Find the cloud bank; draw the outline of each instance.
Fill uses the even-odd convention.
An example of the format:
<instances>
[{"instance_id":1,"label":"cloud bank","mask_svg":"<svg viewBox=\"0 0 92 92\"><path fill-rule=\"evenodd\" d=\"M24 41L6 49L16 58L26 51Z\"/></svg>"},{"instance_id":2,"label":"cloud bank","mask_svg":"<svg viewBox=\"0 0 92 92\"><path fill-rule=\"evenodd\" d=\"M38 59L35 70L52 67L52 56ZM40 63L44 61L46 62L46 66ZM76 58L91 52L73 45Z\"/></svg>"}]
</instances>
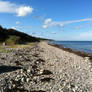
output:
<instances>
[{"instance_id":1,"label":"cloud bank","mask_svg":"<svg viewBox=\"0 0 92 92\"><path fill-rule=\"evenodd\" d=\"M16 15L21 17L22 16L27 16L28 14L32 14L32 13L34 9L33 8L29 6L17 5L13 3L11 3L8 1L0 1L0 13L15 13Z\"/></svg>"},{"instance_id":2,"label":"cloud bank","mask_svg":"<svg viewBox=\"0 0 92 92\"><path fill-rule=\"evenodd\" d=\"M92 21L92 18L88 18L77 20L64 21L62 22L63 21L59 22L52 21L52 19L50 18L45 20L44 21L43 28L47 28L56 26L59 27L63 27L69 24L80 23L81 22L85 22Z\"/></svg>"}]
</instances>

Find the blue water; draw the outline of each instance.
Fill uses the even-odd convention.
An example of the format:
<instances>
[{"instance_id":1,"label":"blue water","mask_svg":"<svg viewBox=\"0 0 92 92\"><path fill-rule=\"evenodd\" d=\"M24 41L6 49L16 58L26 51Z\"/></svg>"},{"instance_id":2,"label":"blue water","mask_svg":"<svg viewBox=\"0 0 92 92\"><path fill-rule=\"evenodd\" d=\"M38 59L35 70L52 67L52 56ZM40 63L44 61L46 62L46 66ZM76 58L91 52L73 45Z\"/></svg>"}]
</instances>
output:
<instances>
[{"instance_id":1,"label":"blue water","mask_svg":"<svg viewBox=\"0 0 92 92\"><path fill-rule=\"evenodd\" d=\"M71 48L71 49L85 52L90 53L92 54L92 41L54 41L51 43L56 44L60 46L63 46L67 48Z\"/></svg>"}]
</instances>

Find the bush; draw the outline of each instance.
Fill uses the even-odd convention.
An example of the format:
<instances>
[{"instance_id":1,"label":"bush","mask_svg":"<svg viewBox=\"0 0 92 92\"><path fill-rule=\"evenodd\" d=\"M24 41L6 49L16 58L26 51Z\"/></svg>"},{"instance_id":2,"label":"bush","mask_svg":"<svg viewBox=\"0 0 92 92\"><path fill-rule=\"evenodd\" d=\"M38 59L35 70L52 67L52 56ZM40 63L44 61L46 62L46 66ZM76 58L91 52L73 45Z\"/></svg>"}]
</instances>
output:
<instances>
[{"instance_id":1,"label":"bush","mask_svg":"<svg viewBox=\"0 0 92 92\"><path fill-rule=\"evenodd\" d=\"M20 42L20 37L18 36L11 36L4 42L8 45L12 45L17 44Z\"/></svg>"}]
</instances>

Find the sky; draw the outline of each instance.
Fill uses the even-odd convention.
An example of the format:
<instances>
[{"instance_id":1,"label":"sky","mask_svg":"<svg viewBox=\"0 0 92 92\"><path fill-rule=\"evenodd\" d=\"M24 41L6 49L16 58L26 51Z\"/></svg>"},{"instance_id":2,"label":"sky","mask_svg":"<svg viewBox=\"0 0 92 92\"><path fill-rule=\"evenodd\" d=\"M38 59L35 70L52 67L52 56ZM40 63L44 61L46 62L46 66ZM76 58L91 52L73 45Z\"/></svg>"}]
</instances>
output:
<instances>
[{"instance_id":1,"label":"sky","mask_svg":"<svg viewBox=\"0 0 92 92\"><path fill-rule=\"evenodd\" d=\"M92 0L0 0L0 25L1 25L5 28L11 28L16 29L22 32L24 32L33 36L45 38L57 40L83 40L92 41Z\"/></svg>"}]
</instances>

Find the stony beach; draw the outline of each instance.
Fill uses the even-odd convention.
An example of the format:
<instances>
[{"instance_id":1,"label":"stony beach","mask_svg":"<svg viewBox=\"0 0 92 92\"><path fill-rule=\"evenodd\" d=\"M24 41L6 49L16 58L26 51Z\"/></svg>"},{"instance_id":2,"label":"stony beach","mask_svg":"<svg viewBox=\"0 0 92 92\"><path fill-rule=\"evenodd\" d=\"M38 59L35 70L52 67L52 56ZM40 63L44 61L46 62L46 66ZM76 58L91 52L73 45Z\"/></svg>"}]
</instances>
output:
<instances>
[{"instance_id":1,"label":"stony beach","mask_svg":"<svg viewBox=\"0 0 92 92\"><path fill-rule=\"evenodd\" d=\"M92 92L92 64L91 60L87 57L82 57L64 50L60 49L50 45L49 46L47 42L38 42L40 43L35 43L34 45L27 48L21 48L15 49L13 48L9 49L9 52L5 53L0 52L0 92Z\"/></svg>"}]
</instances>

